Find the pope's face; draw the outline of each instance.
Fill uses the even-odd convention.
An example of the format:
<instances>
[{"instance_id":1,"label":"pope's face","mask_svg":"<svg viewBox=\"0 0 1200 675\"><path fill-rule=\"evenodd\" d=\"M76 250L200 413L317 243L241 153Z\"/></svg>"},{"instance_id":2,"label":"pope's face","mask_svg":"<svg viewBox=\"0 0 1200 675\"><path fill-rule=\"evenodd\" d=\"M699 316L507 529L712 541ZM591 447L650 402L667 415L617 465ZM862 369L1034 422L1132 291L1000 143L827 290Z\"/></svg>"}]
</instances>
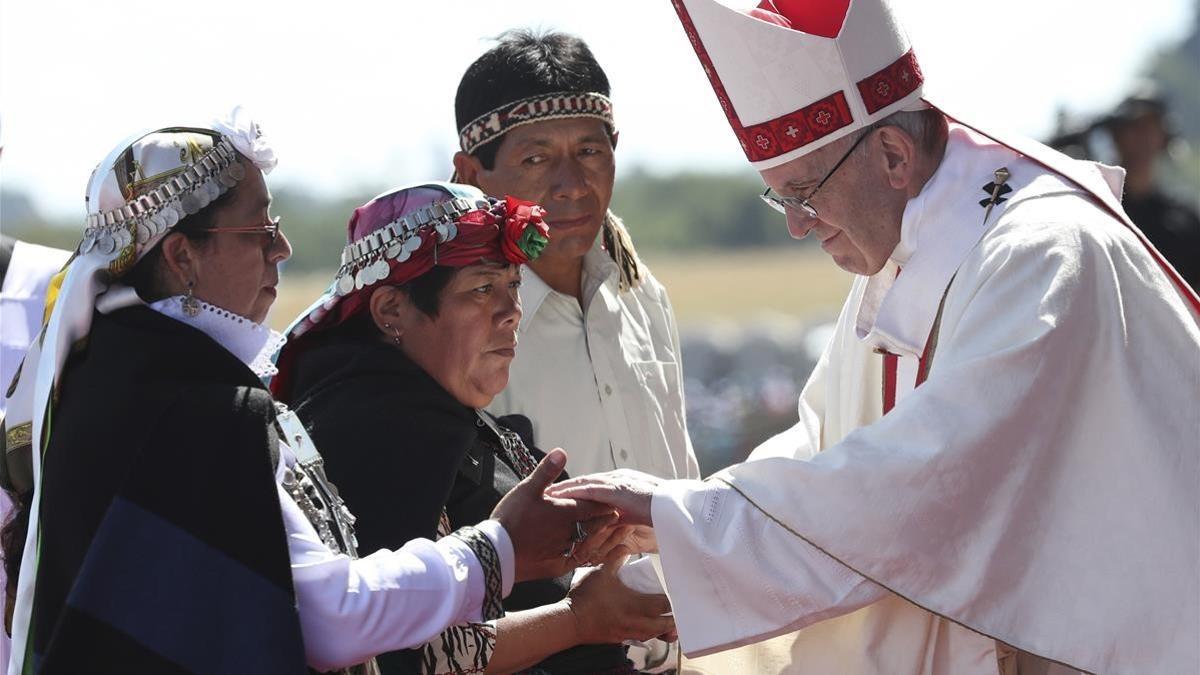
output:
<instances>
[{"instance_id":1,"label":"pope's face","mask_svg":"<svg viewBox=\"0 0 1200 675\"><path fill-rule=\"evenodd\" d=\"M480 168L474 178L479 188L488 194L499 197L509 195L543 205L547 210L547 220L550 230L549 243L537 261L530 265L536 270L543 264L561 263L568 259L581 259L592 246L603 224L612 194L615 172L614 149L606 126L601 120L587 118L542 121L512 129L502 137L492 170Z\"/></svg>"},{"instance_id":2,"label":"pope's face","mask_svg":"<svg viewBox=\"0 0 1200 675\"><path fill-rule=\"evenodd\" d=\"M901 217L908 197L891 187L876 165L883 160L873 131L824 184L810 202L819 214L814 218L801 210L788 208L786 216L789 233L798 240L812 234L818 239L822 248L840 268L856 274L871 275L881 270L899 242ZM807 197L852 145L856 137L852 134L810 154L760 172L765 183L781 196L801 198Z\"/></svg>"}]
</instances>

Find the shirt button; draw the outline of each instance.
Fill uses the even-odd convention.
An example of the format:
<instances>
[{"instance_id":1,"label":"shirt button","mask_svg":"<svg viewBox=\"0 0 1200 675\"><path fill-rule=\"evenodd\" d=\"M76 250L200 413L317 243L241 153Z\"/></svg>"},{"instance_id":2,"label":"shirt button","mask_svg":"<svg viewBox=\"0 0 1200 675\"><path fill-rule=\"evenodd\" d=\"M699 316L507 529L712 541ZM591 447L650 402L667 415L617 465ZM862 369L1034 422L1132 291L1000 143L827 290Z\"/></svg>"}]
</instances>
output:
<instances>
[{"instance_id":1,"label":"shirt button","mask_svg":"<svg viewBox=\"0 0 1200 675\"><path fill-rule=\"evenodd\" d=\"M628 453L626 449L622 448L619 453L623 461L628 459Z\"/></svg>"},{"instance_id":2,"label":"shirt button","mask_svg":"<svg viewBox=\"0 0 1200 675\"><path fill-rule=\"evenodd\" d=\"M612 393L612 389L611 385L605 385L605 394L607 395L611 395Z\"/></svg>"}]
</instances>

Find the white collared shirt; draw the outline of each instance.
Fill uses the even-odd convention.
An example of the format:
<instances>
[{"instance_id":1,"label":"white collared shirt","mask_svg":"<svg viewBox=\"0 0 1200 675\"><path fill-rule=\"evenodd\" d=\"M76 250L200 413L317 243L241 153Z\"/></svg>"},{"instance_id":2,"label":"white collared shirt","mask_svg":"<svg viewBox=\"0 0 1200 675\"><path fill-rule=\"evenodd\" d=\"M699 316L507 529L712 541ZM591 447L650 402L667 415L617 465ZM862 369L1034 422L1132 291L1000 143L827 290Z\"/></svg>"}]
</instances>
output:
<instances>
[{"instance_id":1,"label":"white collared shirt","mask_svg":"<svg viewBox=\"0 0 1200 675\"><path fill-rule=\"evenodd\" d=\"M679 344L674 316L664 287L648 272L636 290L618 292L618 267L598 243L584 256L582 278L583 308L576 298L552 290L532 269L524 268L520 298L523 310L516 357L511 366L509 384L488 409L497 416L515 413L525 415L533 422L535 445L545 450L560 446L568 452L567 471L574 476L626 467L665 478L699 478L699 469L687 431Z\"/></svg>"}]
</instances>

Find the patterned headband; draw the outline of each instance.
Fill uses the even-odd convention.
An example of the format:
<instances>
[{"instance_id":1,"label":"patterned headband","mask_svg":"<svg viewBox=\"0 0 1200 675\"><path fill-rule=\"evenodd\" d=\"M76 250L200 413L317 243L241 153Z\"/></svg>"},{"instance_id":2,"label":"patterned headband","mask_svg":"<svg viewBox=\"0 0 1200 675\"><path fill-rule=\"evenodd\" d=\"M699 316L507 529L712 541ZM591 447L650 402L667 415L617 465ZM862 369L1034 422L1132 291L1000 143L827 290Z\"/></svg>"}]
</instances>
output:
<instances>
[{"instance_id":1,"label":"patterned headband","mask_svg":"<svg viewBox=\"0 0 1200 675\"><path fill-rule=\"evenodd\" d=\"M463 127L459 133L461 150L470 154L479 147L522 125L553 119L570 118L595 118L604 122L615 131L612 101L606 96L598 93L558 92L527 97L514 102L507 103L479 116Z\"/></svg>"}]
</instances>

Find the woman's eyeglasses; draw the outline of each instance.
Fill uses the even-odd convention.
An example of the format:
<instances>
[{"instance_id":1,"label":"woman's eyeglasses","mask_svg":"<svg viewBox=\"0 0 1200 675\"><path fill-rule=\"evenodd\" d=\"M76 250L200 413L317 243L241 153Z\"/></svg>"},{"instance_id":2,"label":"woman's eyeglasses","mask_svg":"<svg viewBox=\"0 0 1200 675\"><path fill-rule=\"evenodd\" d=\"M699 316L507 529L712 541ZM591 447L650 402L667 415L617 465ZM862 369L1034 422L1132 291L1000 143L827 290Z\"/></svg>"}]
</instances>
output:
<instances>
[{"instance_id":1,"label":"woman's eyeglasses","mask_svg":"<svg viewBox=\"0 0 1200 675\"><path fill-rule=\"evenodd\" d=\"M278 237L281 229L281 217L277 216L268 223L260 225L235 227L213 227L201 229L202 232L217 233L261 234L267 234L271 244L274 244Z\"/></svg>"}]
</instances>

